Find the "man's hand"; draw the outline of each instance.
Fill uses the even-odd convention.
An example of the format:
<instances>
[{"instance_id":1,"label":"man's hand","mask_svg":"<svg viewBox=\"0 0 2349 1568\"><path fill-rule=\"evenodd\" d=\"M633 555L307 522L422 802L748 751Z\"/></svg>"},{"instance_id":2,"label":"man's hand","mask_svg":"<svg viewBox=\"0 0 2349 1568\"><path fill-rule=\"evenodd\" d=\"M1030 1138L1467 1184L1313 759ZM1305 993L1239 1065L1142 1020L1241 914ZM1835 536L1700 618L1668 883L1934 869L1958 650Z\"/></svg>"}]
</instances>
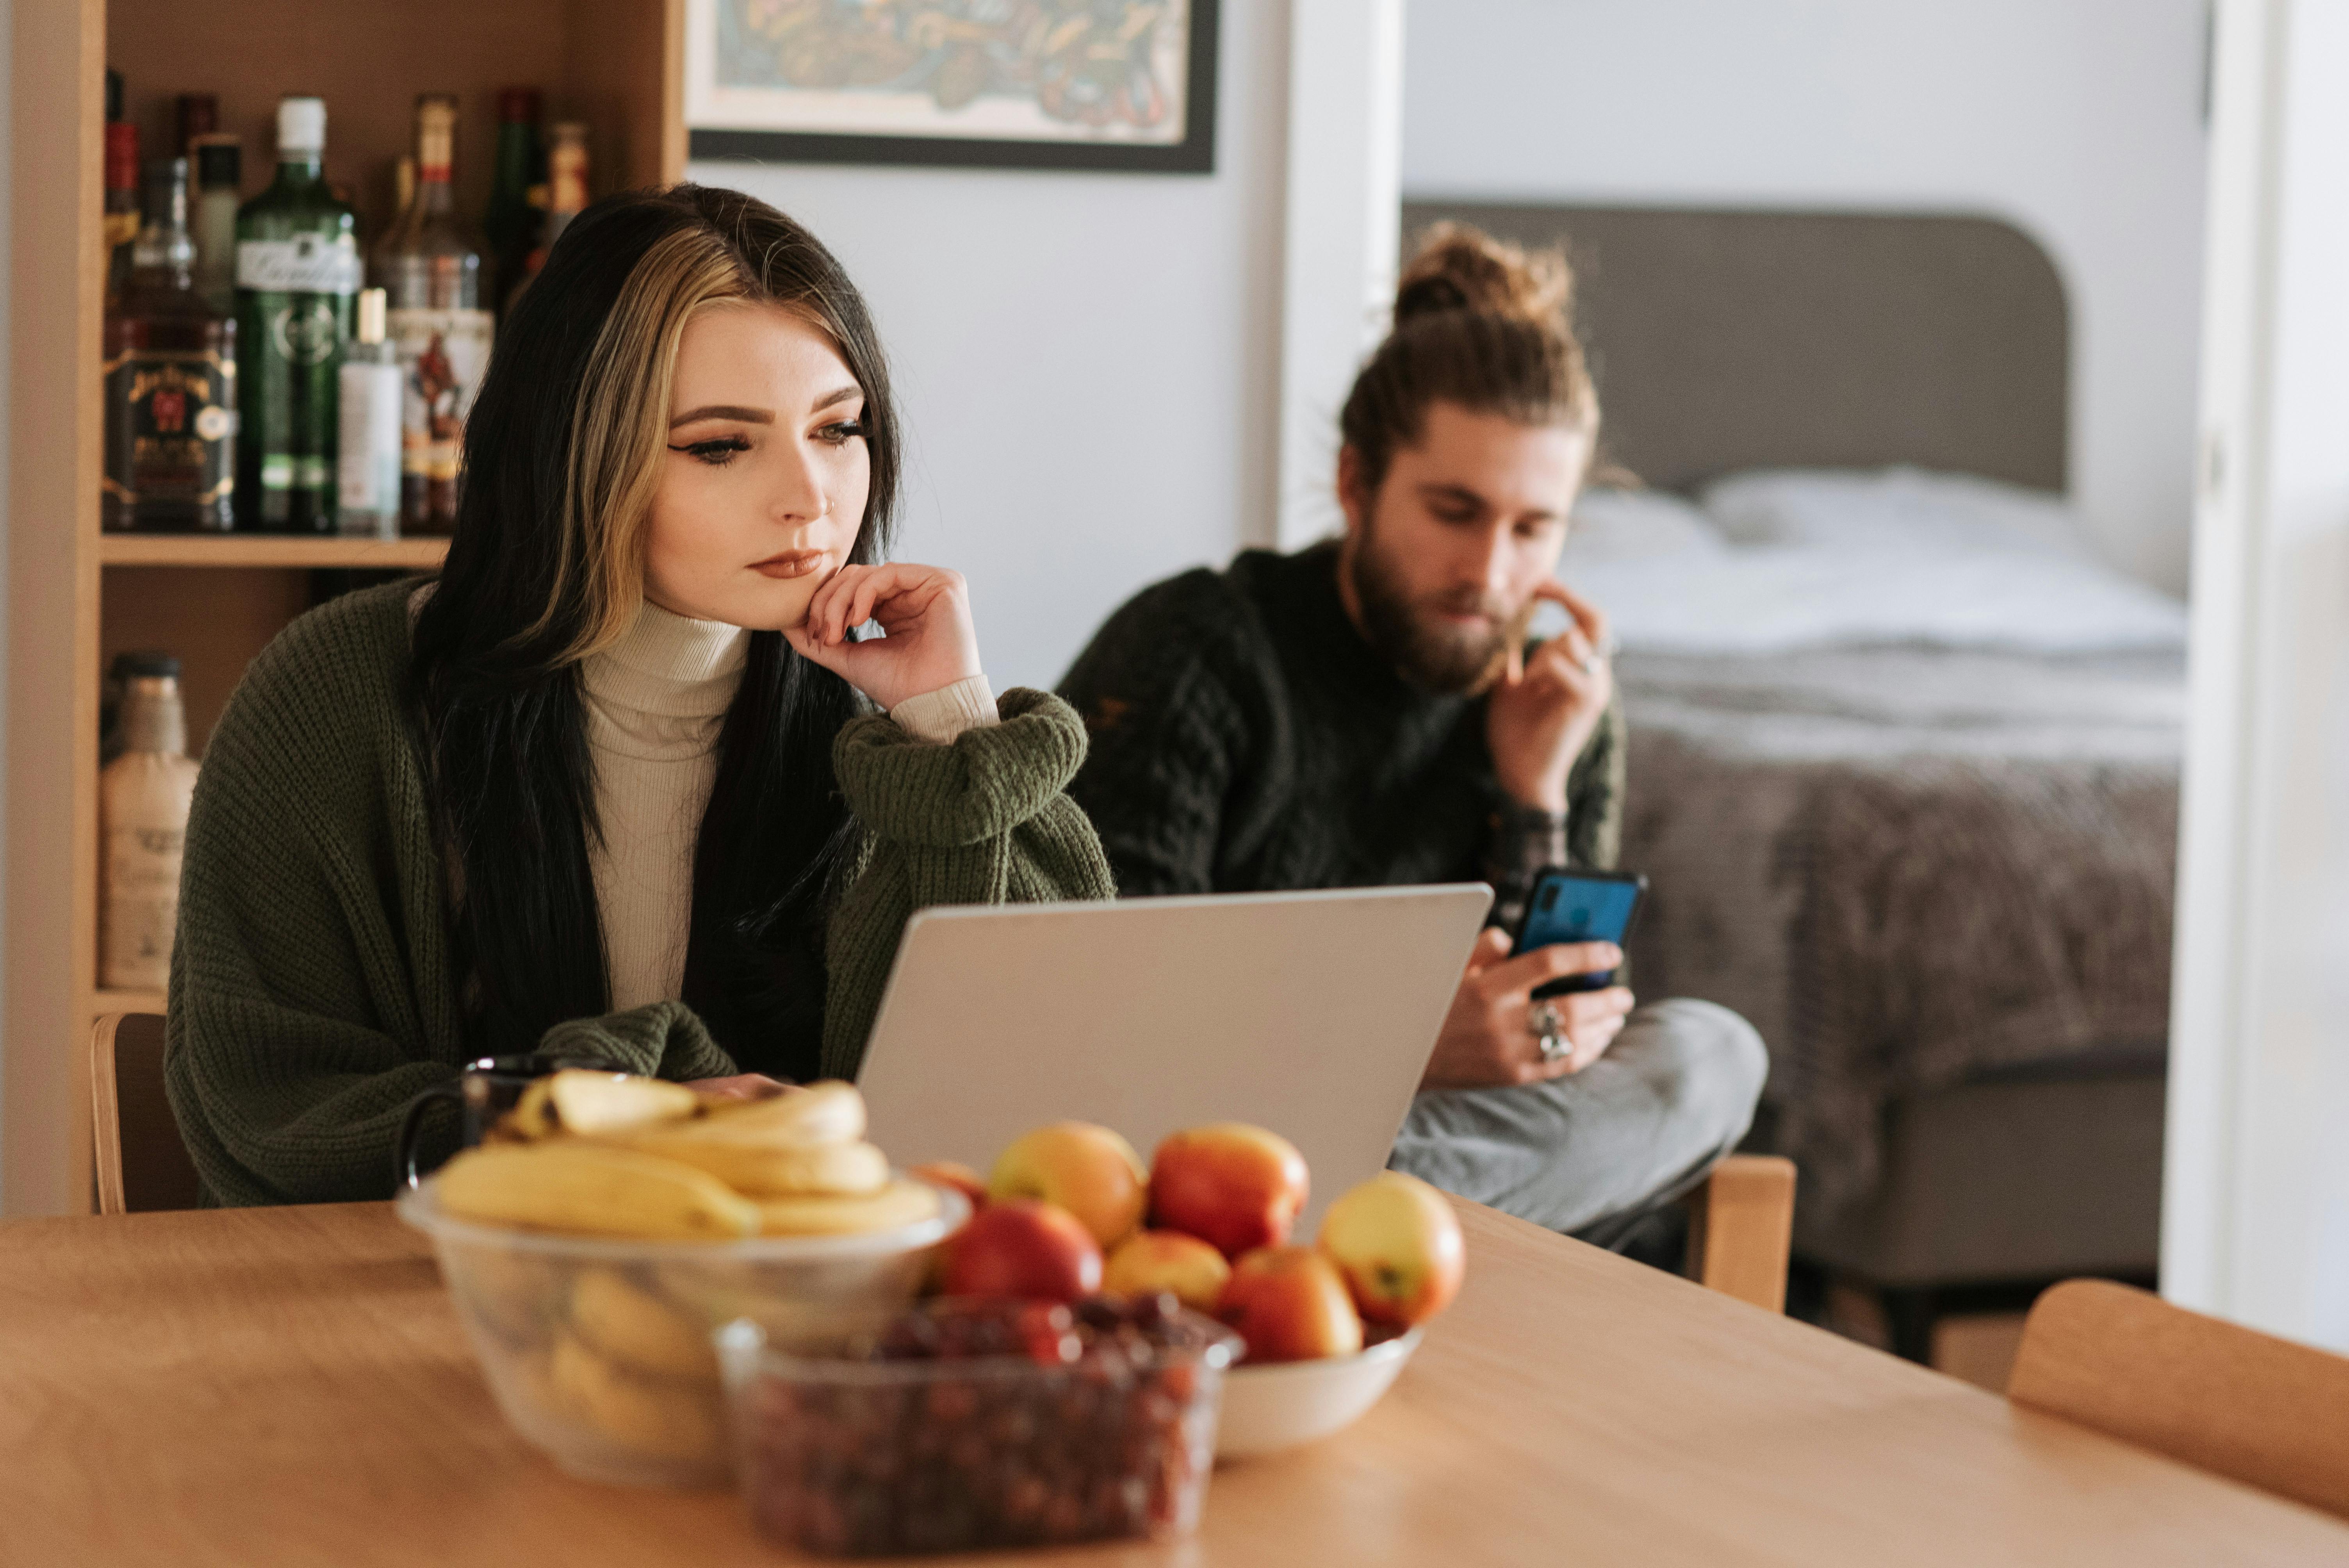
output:
<instances>
[{"instance_id":1,"label":"man's hand","mask_svg":"<svg viewBox=\"0 0 2349 1568\"><path fill-rule=\"evenodd\" d=\"M790 1086L768 1076L758 1074L740 1074L728 1077L689 1080L687 1086L706 1099L732 1101L763 1099L784 1092Z\"/></svg>"},{"instance_id":2,"label":"man's hand","mask_svg":"<svg viewBox=\"0 0 2349 1568\"><path fill-rule=\"evenodd\" d=\"M1516 958L1508 957L1509 937L1495 928L1481 935L1423 1077L1422 1089L1520 1086L1575 1073L1599 1057L1617 1036L1634 1004L1632 993L1623 986L1559 995L1549 999L1565 1020L1571 1050L1554 1062L1544 1061L1527 1019L1533 989L1563 976L1611 970L1622 962L1621 951L1610 943L1554 944Z\"/></svg>"},{"instance_id":3,"label":"man's hand","mask_svg":"<svg viewBox=\"0 0 2349 1568\"><path fill-rule=\"evenodd\" d=\"M975 629L964 578L949 570L904 563L843 566L812 596L804 624L783 633L790 645L803 656L843 677L886 711L909 698L938 690L981 672ZM850 631L870 619L878 622L885 635L860 643L849 639Z\"/></svg>"},{"instance_id":4,"label":"man's hand","mask_svg":"<svg viewBox=\"0 0 2349 1568\"><path fill-rule=\"evenodd\" d=\"M1553 580L1537 586L1535 596L1564 605L1572 620L1559 634L1537 645L1529 655L1513 645L1503 676L1487 695L1487 743L1501 789L1518 804L1561 814L1567 810L1567 784L1574 761L1592 735L1613 694L1607 617L1596 606Z\"/></svg>"}]
</instances>

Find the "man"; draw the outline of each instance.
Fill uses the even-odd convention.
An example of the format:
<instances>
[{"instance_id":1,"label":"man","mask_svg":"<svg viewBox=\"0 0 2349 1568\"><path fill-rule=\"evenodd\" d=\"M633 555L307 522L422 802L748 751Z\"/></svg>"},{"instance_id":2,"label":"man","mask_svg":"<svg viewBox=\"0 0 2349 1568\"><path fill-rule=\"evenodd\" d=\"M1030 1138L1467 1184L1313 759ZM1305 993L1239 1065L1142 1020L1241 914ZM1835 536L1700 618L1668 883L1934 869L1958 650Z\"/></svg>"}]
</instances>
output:
<instances>
[{"instance_id":1,"label":"man","mask_svg":"<svg viewBox=\"0 0 2349 1568\"><path fill-rule=\"evenodd\" d=\"M1601 613L1552 580L1572 500L1590 458L1596 411L1577 418L1572 383L1554 397L1485 397L1458 376L1430 375L1425 343L1399 384L1350 398L1338 490L1347 525L1342 540L1293 555L1246 552L1224 573L1198 569L1145 590L1108 621L1062 684L1092 729L1092 753L1071 792L1094 820L1124 896L1491 880L1498 891L1495 926L1484 934L1463 978L1390 1162L1448 1190L1605 1245L1624 1241L1643 1215L1693 1186L1746 1130L1767 1065L1759 1037L1737 1016L1709 1003L1675 999L1639 1008L1621 985L1534 1003L1532 989L1562 975L1613 969L1621 955L1609 944L1554 946L1512 960L1507 937L1536 872L1549 863L1612 867L1619 835L1625 742ZM1528 651L1522 633L1543 601L1567 612L1567 629Z\"/></svg>"}]
</instances>

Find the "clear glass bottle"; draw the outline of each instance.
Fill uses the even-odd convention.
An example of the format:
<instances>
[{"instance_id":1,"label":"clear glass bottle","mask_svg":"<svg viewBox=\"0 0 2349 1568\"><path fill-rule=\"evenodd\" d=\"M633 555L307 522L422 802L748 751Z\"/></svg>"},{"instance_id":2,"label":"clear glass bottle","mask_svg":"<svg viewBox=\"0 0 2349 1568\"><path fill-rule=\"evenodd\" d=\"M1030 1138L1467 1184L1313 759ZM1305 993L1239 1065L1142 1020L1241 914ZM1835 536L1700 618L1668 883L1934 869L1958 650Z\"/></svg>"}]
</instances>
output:
<instances>
[{"instance_id":1,"label":"clear glass bottle","mask_svg":"<svg viewBox=\"0 0 2349 1568\"><path fill-rule=\"evenodd\" d=\"M197 251L196 286L212 307L226 315L234 312L236 228L242 175L242 147L234 136L216 135L201 139L191 156L195 161L197 191L193 228Z\"/></svg>"},{"instance_id":2,"label":"clear glass bottle","mask_svg":"<svg viewBox=\"0 0 2349 1568\"><path fill-rule=\"evenodd\" d=\"M245 353L240 366L239 521L245 526L277 531L327 533L334 531L338 371L343 346L350 335L362 273L353 207L333 195L323 172L326 107L316 97L282 98L278 114L279 160L274 183L240 209L237 226L238 325Z\"/></svg>"},{"instance_id":3,"label":"clear glass bottle","mask_svg":"<svg viewBox=\"0 0 2349 1568\"><path fill-rule=\"evenodd\" d=\"M149 165L144 222L133 245L133 266L104 320L105 457L101 505L101 526L109 531L226 531L233 526L237 377L235 321L210 306L194 285L195 246L190 232L187 160L155 160Z\"/></svg>"},{"instance_id":4,"label":"clear glass bottle","mask_svg":"<svg viewBox=\"0 0 2349 1568\"><path fill-rule=\"evenodd\" d=\"M386 292L371 287L359 294L356 340L347 347L339 375L338 531L346 536L396 538L400 516L404 377L387 336Z\"/></svg>"},{"instance_id":5,"label":"clear glass bottle","mask_svg":"<svg viewBox=\"0 0 2349 1568\"><path fill-rule=\"evenodd\" d=\"M121 662L126 678L120 722L125 749L99 774L102 850L99 985L112 989L162 990L168 982L186 831L198 766L186 756L186 722L179 686L180 661L167 653L127 655Z\"/></svg>"},{"instance_id":6,"label":"clear glass bottle","mask_svg":"<svg viewBox=\"0 0 2349 1568\"><path fill-rule=\"evenodd\" d=\"M373 281L388 292L388 332L406 378L401 527L408 532L445 535L454 528L463 425L490 355L493 318L481 304L482 258L479 245L455 210L451 165L458 105L450 95L425 94L418 99L416 113L417 185L414 197L373 252Z\"/></svg>"}]
</instances>

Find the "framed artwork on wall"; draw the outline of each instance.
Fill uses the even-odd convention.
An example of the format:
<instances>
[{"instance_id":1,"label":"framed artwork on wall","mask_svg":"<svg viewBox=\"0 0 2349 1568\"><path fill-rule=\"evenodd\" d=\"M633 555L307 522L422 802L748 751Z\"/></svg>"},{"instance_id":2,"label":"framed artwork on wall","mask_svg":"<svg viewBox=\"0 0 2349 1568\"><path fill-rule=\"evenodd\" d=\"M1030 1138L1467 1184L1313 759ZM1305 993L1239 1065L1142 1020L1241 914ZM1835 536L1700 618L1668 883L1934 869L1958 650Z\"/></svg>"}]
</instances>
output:
<instances>
[{"instance_id":1,"label":"framed artwork on wall","mask_svg":"<svg viewBox=\"0 0 2349 1568\"><path fill-rule=\"evenodd\" d=\"M1184 173L1213 172L1218 0L686 0L685 114L691 159Z\"/></svg>"}]
</instances>

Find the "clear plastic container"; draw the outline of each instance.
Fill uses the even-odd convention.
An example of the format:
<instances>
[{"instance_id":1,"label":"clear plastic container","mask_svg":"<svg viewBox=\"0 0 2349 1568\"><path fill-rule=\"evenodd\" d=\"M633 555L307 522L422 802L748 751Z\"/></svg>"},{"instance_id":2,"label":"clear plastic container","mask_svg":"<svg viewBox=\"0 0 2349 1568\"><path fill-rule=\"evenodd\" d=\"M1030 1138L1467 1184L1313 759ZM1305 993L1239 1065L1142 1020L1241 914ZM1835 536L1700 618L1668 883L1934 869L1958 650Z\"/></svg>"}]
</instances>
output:
<instances>
[{"instance_id":1,"label":"clear plastic container","mask_svg":"<svg viewBox=\"0 0 2349 1568\"><path fill-rule=\"evenodd\" d=\"M501 1408L514 1428L571 1473L591 1480L639 1485L725 1487L733 1474L719 1371L710 1337L714 1326L740 1318L753 1322L778 1345L810 1350L838 1346L899 1316L921 1287L933 1249L968 1217L966 1199L941 1189L941 1213L920 1223L855 1235L757 1237L729 1243L648 1242L507 1229L457 1220L440 1210L433 1180L399 1196L400 1217L432 1237L441 1272Z\"/></svg>"},{"instance_id":2,"label":"clear plastic container","mask_svg":"<svg viewBox=\"0 0 2349 1568\"><path fill-rule=\"evenodd\" d=\"M740 1452L738 1471L754 1524L771 1538L814 1555L864 1556L1037 1545L1124 1537L1171 1540L1195 1529L1212 1470L1224 1374L1241 1348L1237 1336L1204 1315L1182 1310L1177 1344L1089 1347L1066 1364L1049 1364L1023 1353L955 1359L883 1359L779 1350L754 1321L731 1323L718 1336ZM936 1317L972 1308L950 1300L916 1309Z\"/></svg>"}]
</instances>

